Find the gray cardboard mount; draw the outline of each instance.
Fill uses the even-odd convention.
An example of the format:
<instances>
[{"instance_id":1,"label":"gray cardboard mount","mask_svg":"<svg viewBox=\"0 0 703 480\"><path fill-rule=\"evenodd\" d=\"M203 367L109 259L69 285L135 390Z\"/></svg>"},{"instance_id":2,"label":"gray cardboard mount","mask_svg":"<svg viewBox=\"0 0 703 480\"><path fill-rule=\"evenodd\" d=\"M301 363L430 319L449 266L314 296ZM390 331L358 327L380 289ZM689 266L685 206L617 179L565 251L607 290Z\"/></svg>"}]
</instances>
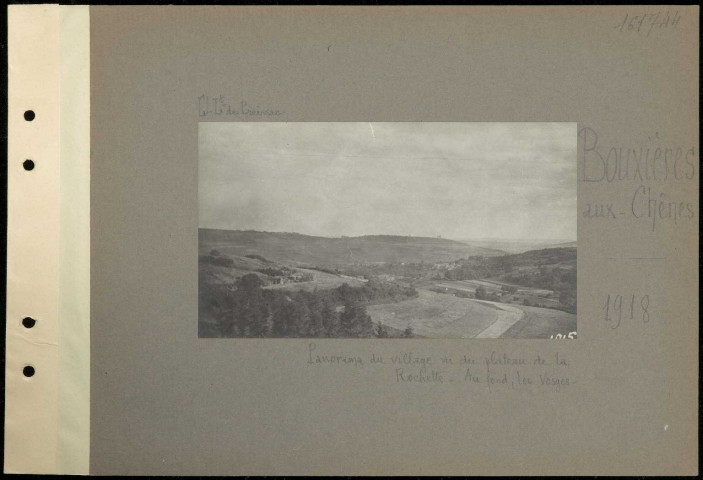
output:
<instances>
[{"instance_id":1,"label":"gray cardboard mount","mask_svg":"<svg viewBox=\"0 0 703 480\"><path fill-rule=\"evenodd\" d=\"M306 474L381 475L692 475L697 473L698 303L698 6L649 6L641 7L276 7L91 7L91 474L200 475ZM442 367L453 381L428 384L397 383L393 368L308 365L308 340L197 339L198 121L262 121L579 122L578 241L578 340L567 340L318 340L317 351L364 357L410 352L434 358L488 357L493 352L519 357L568 357L570 386L559 389L531 388L490 391L466 385L463 367ZM659 173L622 169L613 181L598 181L603 162L646 152L653 159L660 147ZM256 110L280 110L277 116L199 114L202 94ZM605 305L619 296L628 309L618 329L604 319ZM693 217L666 217L672 204L692 204ZM611 205L615 216L588 218L588 206ZM648 298L647 319L639 308L630 319L630 296L640 308ZM664 214L654 219L663 201Z\"/></svg>"}]
</instances>

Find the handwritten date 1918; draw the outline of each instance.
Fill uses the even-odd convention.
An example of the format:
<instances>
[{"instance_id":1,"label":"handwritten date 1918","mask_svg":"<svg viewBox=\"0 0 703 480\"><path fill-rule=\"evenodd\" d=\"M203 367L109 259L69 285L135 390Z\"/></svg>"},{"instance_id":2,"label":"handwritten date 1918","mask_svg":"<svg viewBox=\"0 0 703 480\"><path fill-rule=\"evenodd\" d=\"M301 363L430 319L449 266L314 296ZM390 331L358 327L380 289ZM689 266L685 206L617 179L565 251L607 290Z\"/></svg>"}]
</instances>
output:
<instances>
[{"instance_id":1,"label":"handwritten date 1918","mask_svg":"<svg viewBox=\"0 0 703 480\"><path fill-rule=\"evenodd\" d=\"M648 294L639 296L634 294L630 295L608 294L606 301L603 307L605 321L612 324L611 329L617 329L620 325L624 317L630 320L639 320L645 323L650 322L650 313L649 309L650 303L650 299Z\"/></svg>"}]
</instances>

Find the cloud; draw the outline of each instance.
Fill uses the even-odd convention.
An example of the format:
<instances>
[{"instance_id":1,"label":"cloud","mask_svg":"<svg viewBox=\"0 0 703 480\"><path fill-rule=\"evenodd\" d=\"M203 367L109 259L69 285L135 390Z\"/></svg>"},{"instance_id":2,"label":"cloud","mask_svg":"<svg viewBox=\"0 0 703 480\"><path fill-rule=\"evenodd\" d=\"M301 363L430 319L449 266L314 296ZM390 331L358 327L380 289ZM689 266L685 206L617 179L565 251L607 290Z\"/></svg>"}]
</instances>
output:
<instances>
[{"instance_id":1,"label":"cloud","mask_svg":"<svg viewBox=\"0 0 703 480\"><path fill-rule=\"evenodd\" d=\"M230 123L201 123L199 130L199 207L201 227L286 231L326 236L386 234L437 236L452 238L554 239L576 239L576 123Z\"/></svg>"}]
</instances>

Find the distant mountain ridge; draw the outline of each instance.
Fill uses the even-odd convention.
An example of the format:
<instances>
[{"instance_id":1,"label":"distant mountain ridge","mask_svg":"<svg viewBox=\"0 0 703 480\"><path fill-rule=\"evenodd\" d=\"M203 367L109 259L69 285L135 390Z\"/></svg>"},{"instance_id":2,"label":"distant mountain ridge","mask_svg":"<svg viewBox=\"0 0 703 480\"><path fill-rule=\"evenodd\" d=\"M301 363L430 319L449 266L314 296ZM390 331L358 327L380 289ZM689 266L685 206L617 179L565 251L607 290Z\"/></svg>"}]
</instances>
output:
<instances>
[{"instance_id":1,"label":"distant mountain ridge","mask_svg":"<svg viewBox=\"0 0 703 480\"><path fill-rule=\"evenodd\" d=\"M319 237L290 232L273 232L230 230L199 228L199 249L202 254L208 252L210 248L215 248L226 254L243 256L257 254L276 261L300 265L338 265L359 263L406 262L444 262L472 256L497 256L507 254L501 250L474 246L458 241L439 238L390 235L371 235L355 237L341 237L337 238Z\"/></svg>"},{"instance_id":2,"label":"distant mountain ridge","mask_svg":"<svg viewBox=\"0 0 703 480\"><path fill-rule=\"evenodd\" d=\"M547 249L545 248L576 248L577 246L577 241L569 241L571 242L567 242L550 245L541 248Z\"/></svg>"},{"instance_id":3,"label":"distant mountain ridge","mask_svg":"<svg viewBox=\"0 0 703 480\"><path fill-rule=\"evenodd\" d=\"M500 240L478 239L459 239L458 241L472 246L497 249L511 254L515 254L535 250L551 248L568 248L577 246L577 241L545 240Z\"/></svg>"}]
</instances>

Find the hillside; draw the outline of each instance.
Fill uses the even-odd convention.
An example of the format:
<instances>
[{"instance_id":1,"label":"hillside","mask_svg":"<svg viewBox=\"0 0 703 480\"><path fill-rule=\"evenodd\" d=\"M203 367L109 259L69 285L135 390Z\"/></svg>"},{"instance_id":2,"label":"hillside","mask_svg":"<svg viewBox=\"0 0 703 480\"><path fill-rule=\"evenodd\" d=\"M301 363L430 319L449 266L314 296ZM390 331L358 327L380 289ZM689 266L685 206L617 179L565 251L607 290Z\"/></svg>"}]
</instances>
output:
<instances>
[{"instance_id":1,"label":"hillside","mask_svg":"<svg viewBox=\"0 0 703 480\"><path fill-rule=\"evenodd\" d=\"M574 241L569 242L554 240L493 240L485 239L481 240L473 239L459 239L457 240L468 245L487 248L498 249L511 254L516 254L534 250L553 248L561 248L576 247L578 242Z\"/></svg>"},{"instance_id":2,"label":"hillside","mask_svg":"<svg viewBox=\"0 0 703 480\"><path fill-rule=\"evenodd\" d=\"M546 249L557 248L575 248L577 247L577 243L576 241L572 241L570 242L560 243L551 245L547 245L540 248Z\"/></svg>"},{"instance_id":3,"label":"hillside","mask_svg":"<svg viewBox=\"0 0 703 480\"><path fill-rule=\"evenodd\" d=\"M293 265L328 266L363 263L402 262L444 262L474 256L497 256L506 254L500 250L473 246L460 242L440 238L381 235L333 238L309 236L295 233L288 233L207 229L199 229L199 250L202 255L214 247L226 255L242 256L256 254L275 261Z\"/></svg>"},{"instance_id":4,"label":"hillside","mask_svg":"<svg viewBox=\"0 0 703 480\"><path fill-rule=\"evenodd\" d=\"M513 266L529 266L550 265L575 266L576 262L576 245L567 247L553 247L536 250L532 250L518 254L510 255L506 256L501 259L491 259L487 262L498 265L509 264Z\"/></svg>"},{"instance_id":5,"label":"hillside","mask_svg":"<svg viewBox=\"0 0 703 480\"><path fill-rule=\"evenodd\" d=\"M212 249L209 254L200 254L199 259L199 281L201 285L232 285L240 278L248 274L254 274L261 280L263 288L282 290L307 290L335 288L345 283L351 286L362 286L366 280L343 275L301 268L292 268L286 265L274 262L259 256L244 257L222 254L218 249Z\"/></svg>"},{"instance_id":6,"label":"hillside","mask_svg":"<svg viewBox=\"0 0 703 480\"><path fill-rule=\"evenodd\" d=\"M568 273L575 283L576 257L576 248L550 248L497 257L483 258L478 257L461 259L453 263L445 273L445 278L453 280L482 279L493 278L515 283L519 285L527 285L537 287L541 281L537 278L556 270L561 273Z\"/></svg>"}]
</instances>

